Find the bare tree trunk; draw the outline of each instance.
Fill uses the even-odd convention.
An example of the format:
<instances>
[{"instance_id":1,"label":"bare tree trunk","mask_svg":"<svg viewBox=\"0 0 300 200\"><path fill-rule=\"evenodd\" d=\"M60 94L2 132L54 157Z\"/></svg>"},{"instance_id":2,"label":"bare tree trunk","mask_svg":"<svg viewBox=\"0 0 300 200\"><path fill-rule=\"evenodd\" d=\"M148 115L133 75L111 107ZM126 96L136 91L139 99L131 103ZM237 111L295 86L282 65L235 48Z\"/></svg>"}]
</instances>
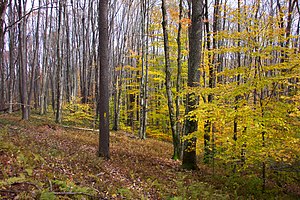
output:
<instances>
[{"instance_id":1,"label":"bare tree trunk","mask_svg":"<svg viewBox=\"0 0 300 200\"><path fill-rule=\"evenodd\" d=\"M85 22L85 6L86 2L84 1L83 15L82 20L82 47L83 45L82 52L82 88L81 93L82 98L81 102L83 103L87 103L88 101L87 97L88 95L87 77L87 55L86 42L87 42L85 37L88 33L89 32L85 31L86 27Z\"/></svg>"},{"instance_id":2,"label":"bare tree trunk","mask_svg":"<svg viewBox=\"0 0 300 200\"><path fill-rule=\"evenodd\" d=\"M25 55L25 57L27 56L22 53L24 53L23 49L24 43L24 39L23 37L25 33L24 26L24 22L22 19L23 15L22 8L22 4L21 0L18 0L18 13L20 22L18 26L19 30L18 36L19 44L18 50L19 56L19 74L20 82L19 80L20 88L19 86L20 91L22 115L22 119L27 120L28 120L29 116L27 106L27 95L28 97L27 88L27 83L26 76L27 68L26 66L27 64L24 58Z\"/></svg>"},{"instance_id":3,"label":"bare tree trunk","mask_svg":"<svg viewBox=\"0 0 300 200\"><path fill-rule=\"evenodd\" d=\"M0 2L0 96L1 94L0 103L0 110L3 110L5 106L5 88L4 65L3 55L4 45L4 28L3 30L4 22L4 17L6 10L8 1L7 0L3 0L1 1Z\"/></svg>"},{"instance_id":4,"label":"bare tree trunk","mask_svg":"<svg viewBox=\"0 0 300 200\"><path fill-rule=\"evenodd\" d=\"M15 78L15 43L14 43L16 35L15 34L16 29L14 28L10 28L12 29L9 29L9 66L10 64L9 71L10 75L9 86L8 90L9 94L8 98L9 104L9 113L12 113L13 111L13 101L14 97L15 81L16 81ZM13 6L12 2L9 6L9 24L12 24L15 20L15 11L13 7Z\"/></svg>"},{"instance_id":5,"label":"bare tree trunk","mask_svg":"<svg viewBox=\"0 0 300 200\"><path fill-rule=\"evenodd\" d=\"M99 157L103 157L107 159L111 158L110 157L109 144L109 89L108 84L110 80L109 75L108 51L108 44L109 40L108 33L108 0L100 0L99 3L99 45L100 53L99 51L100 61L100 87L99 85L100 93L99 102L102 102L99 106L100 125L99 126Z\"/></svg>"},{"instance_id":6,"label":"bare tree trunk","mask_svg":"<svg viewBox=\"0 0 300 200\"><path fill-rule=\"evenodd\" d=\"M60 37L61 31L62 7L63 5L62 4L66 2L59 1L58 4L58 13L57 32L57 53L57 60L56 67L57 65L56 78L57 83L56 102L56 120L55 118L56 123L61 123L62 119L62 93L63 89L62 80L62 62L61 53L60 53L62 49L61 48Z\"/></svg>"},{"instance_id":7,"label":"bare tree trunk","mask_svg":"<svg viewBox=\"0 0 300 200\"><path fill-rule=\"evenodd\" d=\"M140 89L140 125L139 136L141 139L145 139L146 137L147 115L147 95L148 89L147 85L148 83L148 15L149 17L148 8L148 0L142 0L144 1L141 3L142 23L141 27L142 29L142 65L141 84Z\"/></svg>"}]
</instances>

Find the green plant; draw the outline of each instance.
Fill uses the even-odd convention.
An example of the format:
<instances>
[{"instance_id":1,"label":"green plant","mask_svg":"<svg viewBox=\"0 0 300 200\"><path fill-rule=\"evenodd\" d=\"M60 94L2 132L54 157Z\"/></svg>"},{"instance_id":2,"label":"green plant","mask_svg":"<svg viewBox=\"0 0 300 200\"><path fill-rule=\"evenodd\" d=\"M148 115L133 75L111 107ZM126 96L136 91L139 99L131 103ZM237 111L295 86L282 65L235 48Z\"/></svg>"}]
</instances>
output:
<instances>
[{"instance_id":1,"label":"green plant","mask_svg":"<svg viewBox=\"0 0 300 200\"><path fill-rule=\"evenodd\" d=\"M131 189L125 188L119 188L117 191L118 194L122 196L122 198L131 199L133 194L130 190Z\"/></svg>"}]
</instances>

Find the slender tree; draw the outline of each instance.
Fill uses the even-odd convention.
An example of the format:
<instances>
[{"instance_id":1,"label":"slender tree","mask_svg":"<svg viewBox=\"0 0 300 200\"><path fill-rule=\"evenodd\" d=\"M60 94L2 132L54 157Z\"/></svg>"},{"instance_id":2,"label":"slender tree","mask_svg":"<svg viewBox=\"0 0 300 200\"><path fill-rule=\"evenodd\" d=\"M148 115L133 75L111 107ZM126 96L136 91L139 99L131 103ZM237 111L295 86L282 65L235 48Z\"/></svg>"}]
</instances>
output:
<instances>
[{"instance_id":1,"label":"slender tree","mask_svg":"<svg viewBox=\"0 0 300 200\"><path fill-rule=\"evenodd\" d=\"M31 65L32 66L31 73L30 88L29 90L27 103L28 105L28 112L30 116L30 110L31 106L30 106L33 93L34 93L34 89L37 77L36 76L36 69L38 64L39 66L38 60L39 42L40 42L39 37L39 27L40 21L41 9L38 9L38 13L36 25L35 38L35 43L33 51L33 57ZM38 6L40 7L41 5L41 0L39 0Z\"/></svg>"},{"instance_id":2,"label":"slender tree","mask_svg":"<svg viewBox=\"0 0 300 200\"><path fill-rule=\"evenodd\" d=\"M21 0L18 0L18 12L19 22L20 20L18 27L19 31L18 32L18 43L19 41L18 48L18 53L19 73L19 87L21 104L22 114L22 119L27 120L28 120L29 116L27 106L27 95L28 97L27 88L27 81L26 77L27 73L27 65L25 52L23 51L24 47L24 43L25 27L25 23L23 19L22 21L23 13L22 4Z\"/></svg>"},{"instance_id":3,"label":"slender tree","mask_svg":"<svg viewBox=\"0 0 300 200\"><path fill-rule=\"evenodd\" d=\"M56 123L61 123L62 117L62 93L63 89L62 76L62 69L61 46L61 41L60 41L62 14L63 3L64 2L60 1L58 3L58 13L57 32L57 47L56 51L57 55L56 60L57 64L56 65L57 69L56 70L57 90L56 95L56 120L55 118Z\"/></svg>"},{"instance_id":4,"label":"slender tree","mask_svg":"<svg viewBox=\"0 0 300 200\"><path fill-rule=\"evenodd\" d=\"M16 28L13 28L13 27L9 29L9 69L10 77L8 91L9 89L9 99L8 97L9 103L9 113L12 113L13 111L13 104L15 85L15 81L16 83L15 76L15 50L16 46L14 40L15 42L16 36ZM12 3L10 4L9 5L9 24L12 24L15 20L16 16L15 15L15 9Z\"/></svg>"},{"instance_id":5,"label":"slender tree","mask_svg":"<svg viewBox=\"0 0 300 200\"><path fill-rule=\"evenodd\" d=\"M107 159L111 158L110 157L109 146L109 89L108 84L110 80L109 75L108 51L108 43L109 39L108 34L108 0L100 0L99 3L99 47L100 53L99 51L100 61L100 84L99 88L100 92L99 103L100 101L99 108L99 115L100 119L99 132L99 157L103 157Z\"/></svg>"},{"instance_id":6,"label":"slender tree","mask_svg":"<svg viewBox=\"0 0 300 200\"><path fill-rule=\"evenodd\" d=\"M179 144L180 146L177 150L181 159L182 153L181 140L181 132L180 113L180 93L182 89L182 61L181 38L182 26L183 8L183 0L179 0L179 20L177 38L177 70L176 89L176 129L175 138L173 138L173 140L175 139L176 140L176 144Z\"/></svg>"},{"instance_id":7,"label":"slender tree","mask_svg":"<svg viewBox=\"0 0 300 200\"><path fill-rule=\"evenodd\" d=\"M8 1L6 0L1 0L0 3L0 92L1 97L0 100L0 110L4 109L4 99L5 95L4 93L5 89L4 82L5 81L4 74L4 64L3 59L4 41L4 27L3 29L4 23L4 17L6 10Z\"/></svg>"},{"instance_id":8,"label":"slender tree","mask_svg":"<svg viewBox=\"0 0 300 200\"><path fill-rule=\"evenodd\" d=\"M175 111L173 103L173 95L171 89L171 65L170 60L169 43L168 28L167 30L168 25L167 18L166 4L165 0L162 0L162 7L161 5L162 11L162 16L163 18L162 23L164 39L164 43L165 61L165 75L166 75L165 79L167 99L169 112L169 118L171 127L173 142L173 154L172 158L175 160L179 159L180 155L180 143L177 139L176 134L176 124Z\"/></svg>"},{"instance_id":9,"label":"slender tree","mask_svg":"<svg viewBox=\"0 0 300 200\"><path fill-rule=\"evenodd\" d=\"M141 139L145 139L146 137L147 114L148 84L148 44L149 46L148 40L148 36L149 28L148 30L149 18L149 0L143 0L141 4L141 13L142 17L141 22L142 20L141 29L142 53L142 64L141 62L142 67L141 74L140 95L140 125L139 136Z\"/></svg>"}]
</instances>

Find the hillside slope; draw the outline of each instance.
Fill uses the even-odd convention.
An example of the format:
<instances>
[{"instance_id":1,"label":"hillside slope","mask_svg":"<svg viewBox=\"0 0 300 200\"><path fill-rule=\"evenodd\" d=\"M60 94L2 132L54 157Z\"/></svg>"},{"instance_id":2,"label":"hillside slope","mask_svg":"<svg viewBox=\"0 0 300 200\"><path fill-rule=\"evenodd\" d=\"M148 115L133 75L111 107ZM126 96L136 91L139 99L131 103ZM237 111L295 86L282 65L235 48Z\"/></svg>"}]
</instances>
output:
<instances>
[{"instance_id":1,"label":"hillside slope","mask_svg":"<svg viewBox=\"0 0 300 200\"><path fill-rule=\"evenodd\" d=\"M151 139L142 141L123 132L111 132L111 159L107 161L97 158L98 134L94 132L65 128L49 122L49 120L34 115L29 122L21 121L16 115L0 115L0 197L4 199L108 199L229 199L229 195L218 190L209 184L204 182L205 176L201 171L195 172L185 172L180 167L180 163L170 159L172 152L171 144Z\"/></svg>"}]
</instances>

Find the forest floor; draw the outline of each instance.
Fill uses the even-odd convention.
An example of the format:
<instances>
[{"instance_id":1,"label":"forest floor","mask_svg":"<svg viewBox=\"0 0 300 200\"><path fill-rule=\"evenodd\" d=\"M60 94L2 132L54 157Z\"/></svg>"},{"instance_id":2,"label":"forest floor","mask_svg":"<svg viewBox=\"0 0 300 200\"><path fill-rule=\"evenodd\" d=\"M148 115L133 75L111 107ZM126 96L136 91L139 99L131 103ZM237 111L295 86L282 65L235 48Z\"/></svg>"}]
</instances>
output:
<instances>
[{"instance_id":1,"label":"forest floor","mask_svg":"<svg viewBox=\"0 0 300 200\"><path fill-rule=\"evenodd\" d=\"M186 171L180 168L181 162L170 159L172 152L172 145L167 142L159 141L154 139L140 140L132 135L121 131L117 132L111 132L111 160L104 160L97 157L98 141L98 132L71 129L49 122L49 119L33 114L28 122L20 120L18 115L0 114L0 199L245 199L241 195L223 186L221 181L216 182L219 178L212 179L211 172L208 167L201 166L199 171Z\"/></svg>"}]
</instances>

